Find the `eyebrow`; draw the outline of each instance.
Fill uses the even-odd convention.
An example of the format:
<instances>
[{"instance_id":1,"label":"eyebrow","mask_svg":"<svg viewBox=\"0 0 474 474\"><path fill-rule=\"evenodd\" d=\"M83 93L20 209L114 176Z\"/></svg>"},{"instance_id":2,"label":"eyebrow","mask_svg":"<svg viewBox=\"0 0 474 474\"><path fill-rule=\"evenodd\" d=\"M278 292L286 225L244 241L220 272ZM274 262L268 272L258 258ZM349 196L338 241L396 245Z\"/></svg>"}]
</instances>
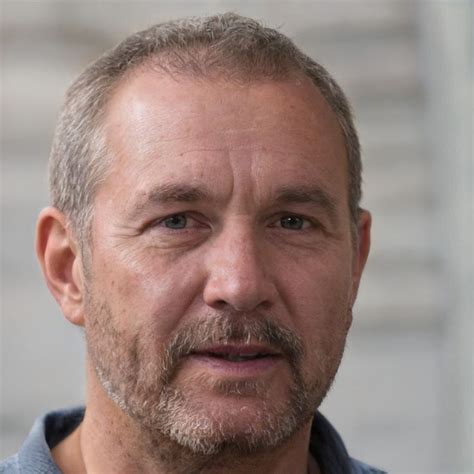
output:
<instances>
[{"instance_id":1,"label":"eyebrow","mask_svg":"<svg viewBox=\"0 0 474 474\"><path fill-rule=\"evenodd\" d=\"M205 200L211 200L212 198L211 193L203 187L196 187L191 185L170 183L171 184L164 184L157 187L147 194L146 201L159 204L174 202L191 202L189 203Z\"/></svg>"},{"instance_id":2,"label":"eyebrow","mask_svg":"<svg viewBox=\"0 0 474 474\"><path fill-rule=\"evenodd\" d=\"M208 188L201 186L195 186L184 183L167 183L158 186L146 194L133 208L133 214L139 213L151 205L160 205L172 203L193 203L205 201L217 201L216 197ZM312 204L324 210L332 220L335 220L337 215L337 205L335 199L319 186L315 185L299 185L297 186L284 186L277 189L273 196L273 202L277 204Z\"/></svg>"},{"instance_id":3,"label":"eyebrow","mask_svg":"<svg viewBox=\"0 0 474 474\"><path fill-rule=\"evenodd\" d=\"M278 189L276 193L276 202L282 204L306 203L311 204L323 209L327 213L331 220L335 220L337 216L337 204L335 199L323 189L319 186L315 185L301 185L296 187L290 186L286 186Z\"/></svg>"},{"instance_id":4,"label":"eyebrow","mask_svg":"<svg viewBox=\"0 0 474 474\"><path fill-rule=\"evenodd\" d=\"M211 193L203 187L196 187L188 184L172 183L162 184L148 192L133 205L133 214L138 214L144 211L151 205L159 205L182 202L191 203L213 199Z\"/></svg>"}]
</instances>

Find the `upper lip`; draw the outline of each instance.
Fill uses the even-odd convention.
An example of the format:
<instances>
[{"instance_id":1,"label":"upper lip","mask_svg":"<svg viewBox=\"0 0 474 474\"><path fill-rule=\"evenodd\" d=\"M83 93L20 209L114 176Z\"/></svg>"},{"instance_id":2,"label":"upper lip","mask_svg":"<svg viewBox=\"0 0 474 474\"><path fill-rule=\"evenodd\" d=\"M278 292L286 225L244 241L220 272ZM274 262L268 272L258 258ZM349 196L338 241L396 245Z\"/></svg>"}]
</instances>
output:
<instances>
[{"instance_id":1,"label":"upper lip","mask_svg":"<svg viewBox=\"0 0 474 474\"><path fill-rule=\"evenodd\" d=\"M228 343L228 344L209 345L192 351L191 354L213 354L224 355L245 356L249 356L258 354L263 355L274 355L272 356L280 355L280 352L268 346L259 344Z\"/></svg>"}]
</instances>

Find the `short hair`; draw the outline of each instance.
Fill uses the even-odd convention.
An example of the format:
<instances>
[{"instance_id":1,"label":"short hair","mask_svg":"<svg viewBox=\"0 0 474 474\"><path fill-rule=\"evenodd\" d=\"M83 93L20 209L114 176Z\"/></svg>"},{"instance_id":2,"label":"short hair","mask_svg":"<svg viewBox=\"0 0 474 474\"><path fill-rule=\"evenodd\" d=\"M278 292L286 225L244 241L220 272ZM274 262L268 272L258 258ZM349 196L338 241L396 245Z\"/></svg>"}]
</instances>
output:
<instances>
[{"instance_id":1,"label":"short hair","mask_svg":"<svg viewBox=\"0 0 474 474\"><path fill-rule=\"evenodd\" d=\"M348 169L348 202L353 230L357 222L361 192L361 167L360 146L349 103L341 88L323 67L299 50L289 38L274 29L265 27L255 20L232 13L225 13L207 17L196 17L158 24L130 36L88 66L67 91L65 101L59 116L50 158L50 189L51 203L66 215L81 246L87 242L93 211L94 196L99 183L105 179L110 162L102 126L107 102L123 77L140 66L150 64L171 74L214 77L224 76L237 81L284 80L295 74L302 74L308 77L318 89L337 117L345 141Z\"/></svg>"}]
</instances>

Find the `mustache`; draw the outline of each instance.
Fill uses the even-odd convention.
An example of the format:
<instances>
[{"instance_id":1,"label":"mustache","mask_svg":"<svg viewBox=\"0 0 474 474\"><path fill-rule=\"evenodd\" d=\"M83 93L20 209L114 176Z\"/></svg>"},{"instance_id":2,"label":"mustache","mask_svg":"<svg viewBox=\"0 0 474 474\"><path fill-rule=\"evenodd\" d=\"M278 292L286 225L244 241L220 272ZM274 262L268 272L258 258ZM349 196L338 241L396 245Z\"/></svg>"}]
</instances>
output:
<instances>
[{"instance_id":1,"label":"mustache","mask_svg":"<svg viewBox=\"0 0 474 474\"><path fill-rule=\"evenodd\" d=\"M165 348L162 365L161 378L162 387L167 385L172 378L182 358L192 353L214 344L240 343L247 344L251 341L263 344L280 353L286 358L294 370L297 371L304 353L304 346L301 338L295 332L268 316L247 316L227 314L207 318L189 323L178 330Z\"/></svg>"}]
</instances>

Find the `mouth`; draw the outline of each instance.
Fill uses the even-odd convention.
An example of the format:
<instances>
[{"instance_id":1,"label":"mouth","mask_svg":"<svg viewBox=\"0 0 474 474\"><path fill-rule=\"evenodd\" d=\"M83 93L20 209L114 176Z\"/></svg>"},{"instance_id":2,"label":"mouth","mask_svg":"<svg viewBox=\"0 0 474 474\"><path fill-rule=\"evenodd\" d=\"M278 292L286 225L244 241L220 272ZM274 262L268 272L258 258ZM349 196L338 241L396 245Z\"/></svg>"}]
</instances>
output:
<instances>
[{"instance_id":1,"label":"mouth","mask_svg":"<svg viewBox=\"0 0 474 474\"><path fill-rule=\"evenodd\" d=\"M234 345L232 344L225 344L223 345L211 346L200 349L191 353L193 355L202 355L236 362L259 359L267 357L275 357L280 355L278 352L269 347L259 345L239 344Z\"/></svg>"},{"instance_id":2,"label":"mouth","mask_svg":"<svg viewBox=\"0 0 474 474\"><path fill-rule=\"evenodd\" d=\"M266 353L257 353L244 355L242 354L235 354L217 353L209 352L204 354L210 357L214 357L220 359L226 360L232 362L240 362L260 359L273 356Z\"/></svg>"},{"instance_id":3,"label":"mouth","mask_svg":"<svg viewBox=\"0 0 474 474\"><path fill-rule=\"evenodd\" d=\"M252 376L257 376L274 367L277 362L282 359L282 354L268 347L242 344L240 345L233 345L229 344L202 348L192 352L188 355L189 359L199 364L209 370L217 371L221 374L229 375Z\"/></svg>"}]
</instances>

